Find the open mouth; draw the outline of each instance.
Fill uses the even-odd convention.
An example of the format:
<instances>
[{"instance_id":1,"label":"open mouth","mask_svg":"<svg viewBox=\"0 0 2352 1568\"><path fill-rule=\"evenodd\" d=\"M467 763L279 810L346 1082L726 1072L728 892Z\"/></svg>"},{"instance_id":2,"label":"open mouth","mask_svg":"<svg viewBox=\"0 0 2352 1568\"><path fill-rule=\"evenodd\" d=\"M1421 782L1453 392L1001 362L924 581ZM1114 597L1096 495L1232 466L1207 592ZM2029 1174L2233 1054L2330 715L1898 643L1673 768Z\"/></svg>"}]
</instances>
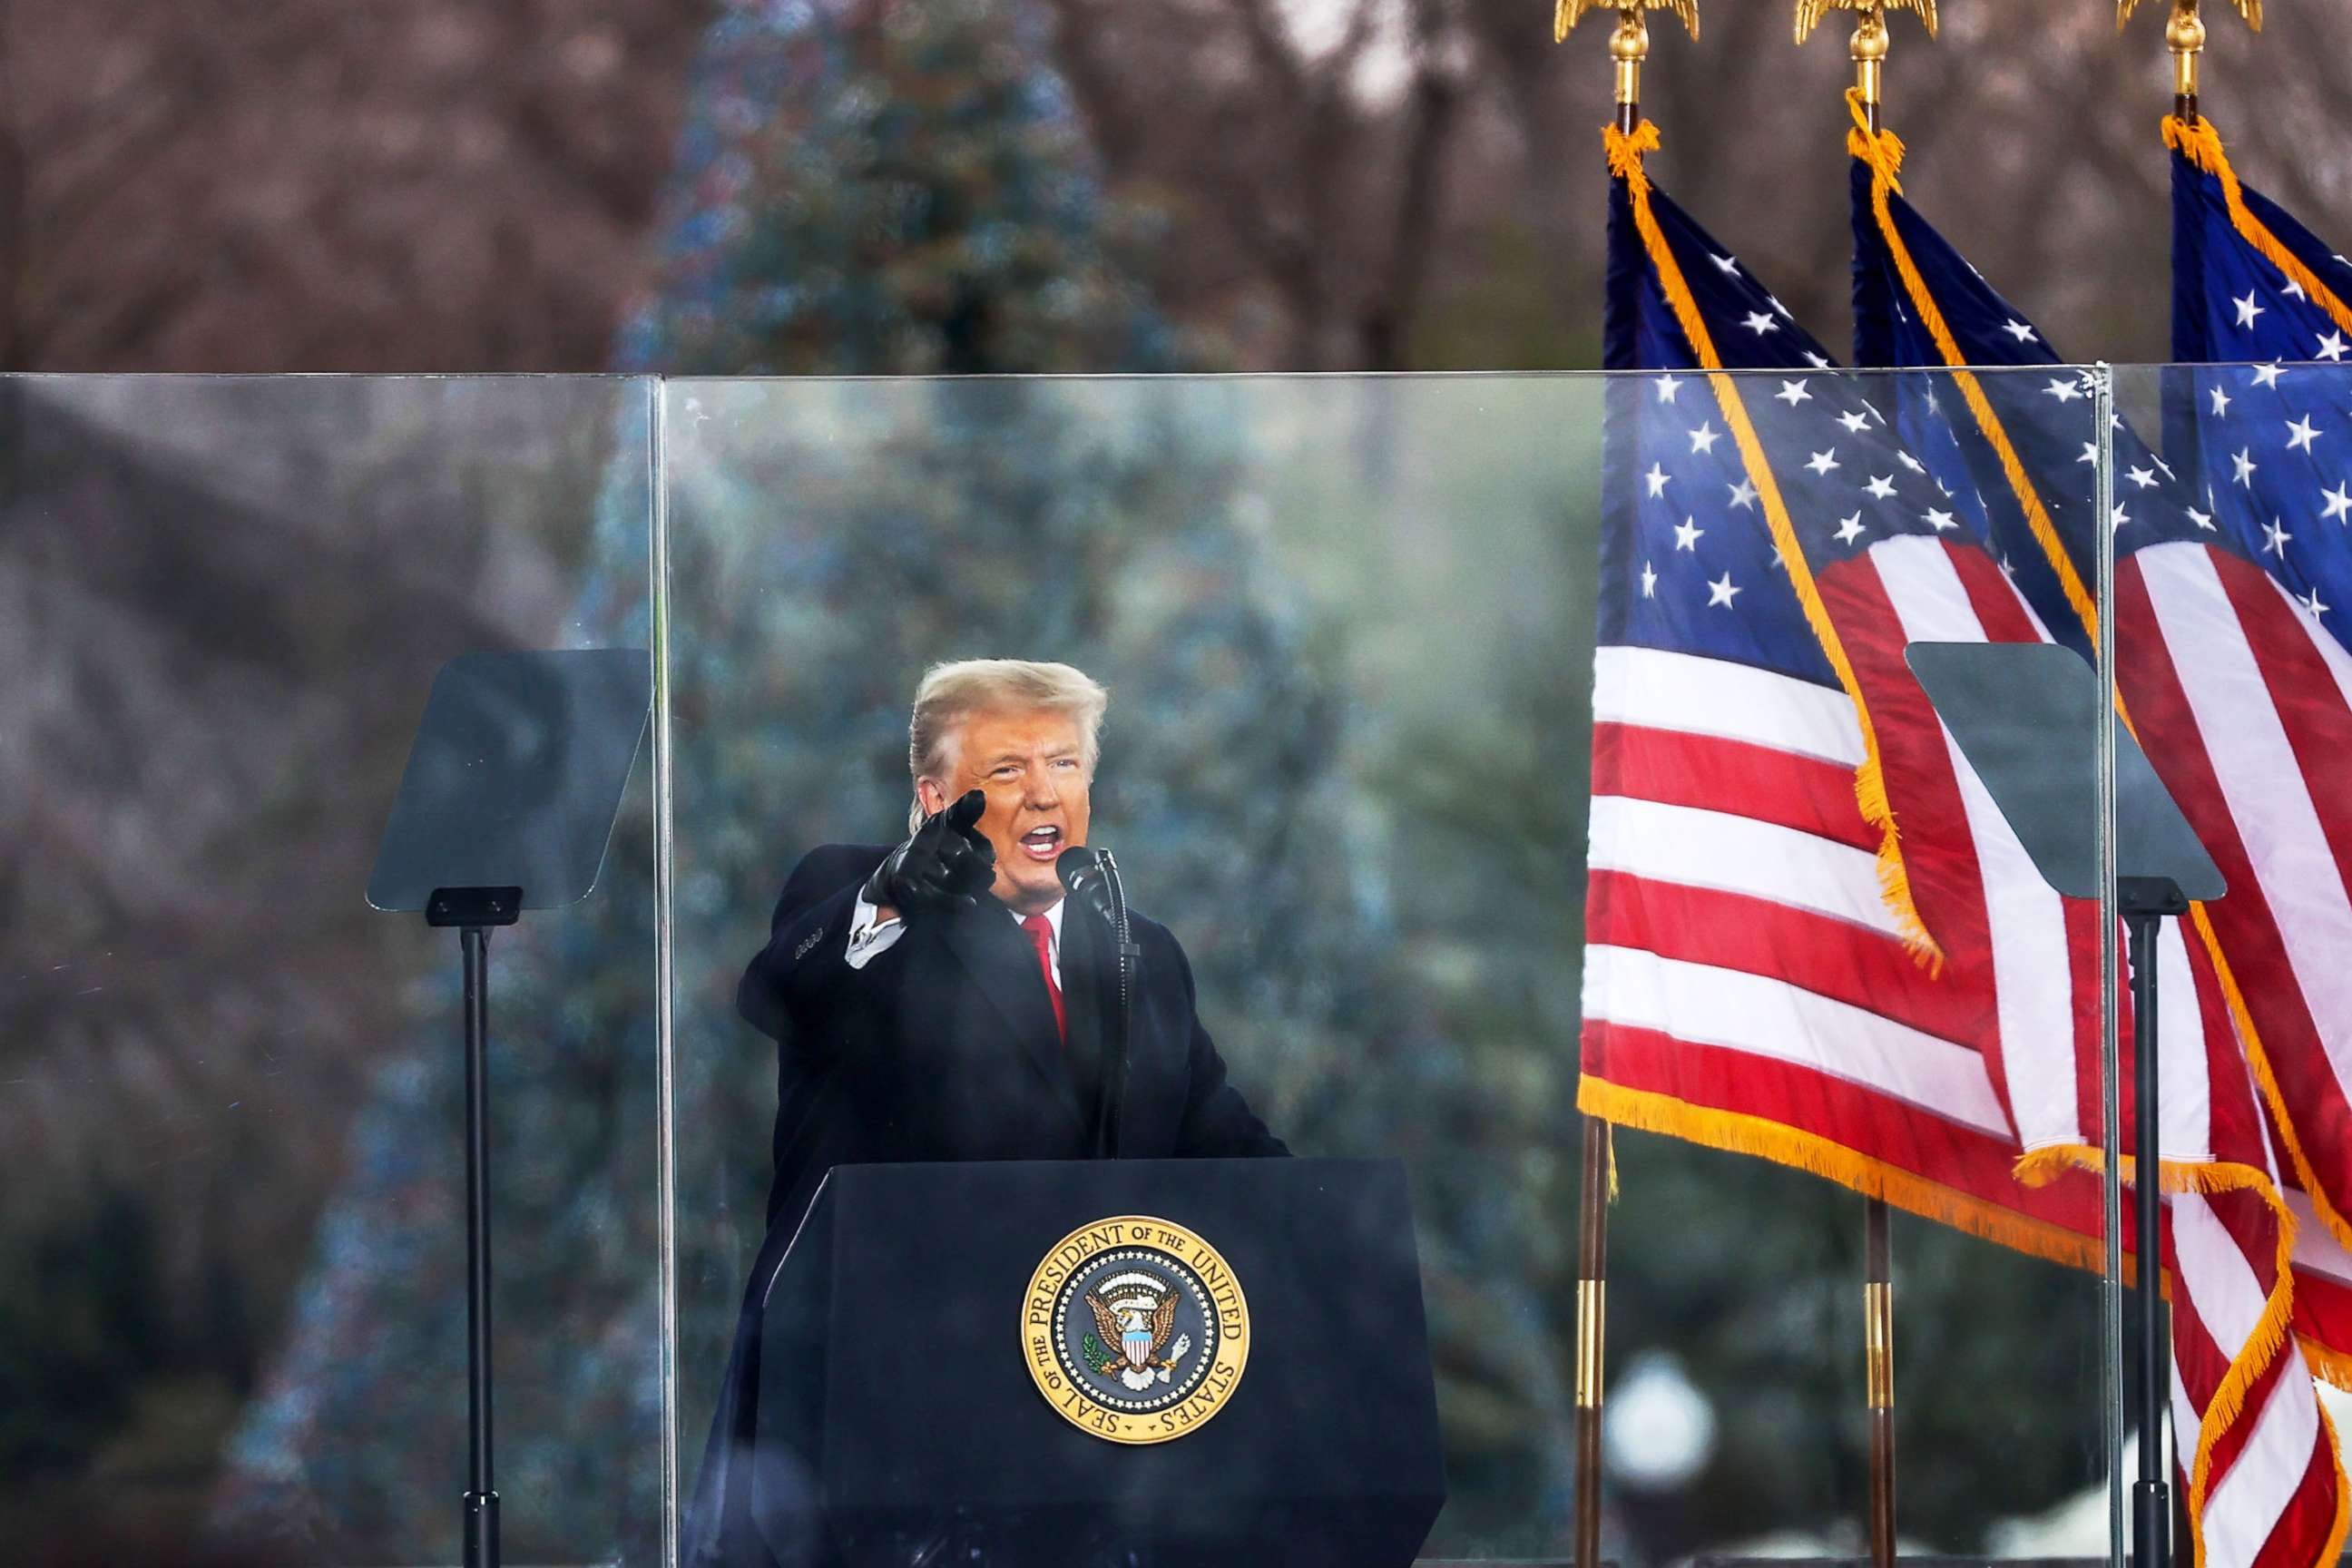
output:
<instances>
[{"instance_id":1,"label":"open mouth","mask_svg":"<svg viewBox=\"0 0 2352 1568\"><path fill-rule=\"evenodd\" d=\"M1063 832L1058 826L1046 825L1029 830L1017 841L1021 853L1028 859L1042 863L1050 863L1057 858L1063 847Z\"/></svg>"}]
</instances>

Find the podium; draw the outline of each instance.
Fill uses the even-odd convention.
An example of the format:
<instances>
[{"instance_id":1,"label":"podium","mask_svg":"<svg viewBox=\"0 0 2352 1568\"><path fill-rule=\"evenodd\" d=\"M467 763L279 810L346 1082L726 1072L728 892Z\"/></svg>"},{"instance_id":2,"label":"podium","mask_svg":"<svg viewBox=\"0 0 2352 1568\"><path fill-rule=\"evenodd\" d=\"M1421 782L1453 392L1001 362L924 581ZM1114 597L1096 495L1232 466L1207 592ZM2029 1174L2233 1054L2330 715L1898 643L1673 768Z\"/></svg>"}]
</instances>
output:
<instances>
[{"instance_id":1,"label":"podium","mask_svg":"<svg viewBox=\"0 0 2352 1568\"><path fill-rule=\"evenodd\" d=\"M842 1166L833 1170L766 1289L750 1511L782 1568L861 1568L952 1562L1004 1568L1407 1568L1433 1525L1444 1493L1434 1394L1404 1173L1394 1161L1204 1160Z\"/></svg>"}]
</instances>

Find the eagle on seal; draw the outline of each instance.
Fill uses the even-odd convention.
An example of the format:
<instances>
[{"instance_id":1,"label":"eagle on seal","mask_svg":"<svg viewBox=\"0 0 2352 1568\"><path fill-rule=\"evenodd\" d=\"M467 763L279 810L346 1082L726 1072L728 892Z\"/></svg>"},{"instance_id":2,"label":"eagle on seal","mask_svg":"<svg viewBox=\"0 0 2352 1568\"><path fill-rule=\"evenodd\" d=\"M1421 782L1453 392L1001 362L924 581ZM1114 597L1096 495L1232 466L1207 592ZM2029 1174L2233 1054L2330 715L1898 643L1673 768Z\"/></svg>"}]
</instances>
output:
<instances>
[{"instance_id":1,"label":"eagle on seal","mask_svg":"<svg viewBox=\"0 0 2352 1568\"><path fill-rule=\"evenodd\" d=\"M1171 1349L1169 1345L1178 1306L1177 1293L1167 1291L1147 1316L1144 1299L1129 1297L1115 1304L1089 1291L1083 1298L1093 1313L1100 1340L1107 1348L1108 1361L1096 1369L1106 1373L1114 1372L1129 1389L1140 1390L1154 1381L1168 1382L1174 1365L1190 1351L1190 1336L1178 1336Z\"/></svg>"}]
</instances>

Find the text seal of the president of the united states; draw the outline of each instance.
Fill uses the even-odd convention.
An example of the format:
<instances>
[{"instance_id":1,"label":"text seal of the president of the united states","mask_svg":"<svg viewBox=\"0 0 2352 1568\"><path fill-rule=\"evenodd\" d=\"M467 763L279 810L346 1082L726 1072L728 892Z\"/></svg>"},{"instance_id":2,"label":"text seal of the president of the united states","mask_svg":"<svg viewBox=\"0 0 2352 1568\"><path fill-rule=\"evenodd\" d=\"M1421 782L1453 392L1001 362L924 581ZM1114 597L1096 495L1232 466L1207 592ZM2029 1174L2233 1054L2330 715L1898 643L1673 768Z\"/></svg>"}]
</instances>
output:
<instances>
[{"instance_id":1,"label":"text seal of the president of the united states","mask_svg":"<svg viewBox=\"0 0 2352 1568\"><path fill-rule=\"evenodd\" d=\"M1223 1410L1242 1379L1249 1351L1250 1320L1243 1288L1222 1256L1198 1236L1171 1222L1147 1215L1102 1219L1074 1230L1049 1250L1030 1281L1021 1313L1023 1356L1041 1394L1066 1418L1096 1436L1124 1444L1156 1444L1185 1436Z\"/></svg>"}]
</instances>

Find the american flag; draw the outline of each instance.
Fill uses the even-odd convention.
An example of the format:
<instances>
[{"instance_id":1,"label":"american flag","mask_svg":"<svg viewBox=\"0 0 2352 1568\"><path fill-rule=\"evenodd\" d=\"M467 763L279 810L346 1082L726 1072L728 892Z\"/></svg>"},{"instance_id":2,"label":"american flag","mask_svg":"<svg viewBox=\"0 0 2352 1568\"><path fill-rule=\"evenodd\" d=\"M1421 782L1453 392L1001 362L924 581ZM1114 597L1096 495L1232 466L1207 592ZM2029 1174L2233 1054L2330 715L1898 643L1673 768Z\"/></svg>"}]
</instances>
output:
<instances>
[{"instance_id":1,"label":"american flag","mask_svg":"<svg viewBox=\"0 0 2352 1568\"><path fill-rule=\"evenodd\" d=\"M2211 715L2217 828L2259 895L2230 911L2224 939L2248 972L2243 978L2293 1139L2291 1153L2319 1229L2352 1247L2352 1108L2344 1087L2352 1076L2352 901L2347 899L2345 817L2352 814L2352 731L2342 673L2352 596L2352 373L2337 367L2352 341L2352 268L2282 209L2235 180L2209 122L2190 129L2174 121L2176 355L2187 362L2253 362L2168 373L2167 400L2221 550L2257 569L2230 571L2230 610L2241 626L2260 697L2250 709ZM2264 250L2294 260L2301 278L2290 277ZM2257 762L2276 768L2266 781L2247 775ZM2338 1363L2339 1380L2352 1387L2352 1358ZM2352 1351L2352 1339L2330 1336L2337 1350Z\"/></svg>"},{"instance_id":2,"label":"american flag","mask_svg":"<svg viewBox=\"0 0 2352 1568\"><path fill-rule=\"evenodd\" d=\"M2094 384L2063 365L2033 323L1996 293L1899 194L1900 142L1858 129L1853 142L1858 337L1863 357L1883 364L2012 365L2009 374L1958 372L1949 416L1988 501L1988 537L2036 562L2028 594L2053 622L2086 637L2096 624L2085 588L2095 523L2082 483L2065 478L2113 454L2118 682L2128 719L2231 881L2231 896L2196 912L2189 934L2168 925L2159 958L2162 1093L2159 1145L2169 1185L2165 1263L2175 1272L2174 1420L2199 1563L2302 1565L2333 1559L2344 1535L2345 1489L2332 1438L2301 1359L2285 1352L2290 1320L2324 1359L2339 1338L2346 1254L2293 1221L2299 1194L2277 1153L2290 1143L2261 1082L2271 958L2280 937L2265 906L2277 889L2305 887L2311 867L2277 863L2266 882L2238 842L2245 819L2224 778L2266 796L2303 792L2305 766L2288 749L2247 746L2254 731L2275 733L2279 688L2261 674L2266 659L2297 658L2305 682L2316 674L2311 616L2264 568L2195 463L2171 466L2119 420L2086 443L2073 410L2090 401ZM2065 1150L2063 1129L2025 1127L2028 1147ZM2305 686L2340 710L2343 686Z\"/></svg>"},{"instance_id":3,"label":"american flag","mask_svg":"<svg viewBox=\"0 0 2352 1568\"><path fill-rule=\"evenodd\" d=\"M1739 262L1649 184L1637 156L1655 132L1612 141L1611 366L1657 373L1612 386L1607 442L1580 1103L1594 1115L1815 1170L1916 1212L2037 1253L2097 1268L2101 1218L2097 1183L2076 1170L2033 1187L2017 1180L2021 1117L2050 1114L2096 1126L2098 1079L2074 1076L2097 1035L2096 910L2050 893L1947 738L1901 658L1908 641L2042 636L2032 611L1979 540L1986 524L1979 495L1901 439L1890 415L1902 378L1845 375ZM2020 1079L2000 1045L2012 1033L2058 1065Z\"/></svg>"}]
</instances>

